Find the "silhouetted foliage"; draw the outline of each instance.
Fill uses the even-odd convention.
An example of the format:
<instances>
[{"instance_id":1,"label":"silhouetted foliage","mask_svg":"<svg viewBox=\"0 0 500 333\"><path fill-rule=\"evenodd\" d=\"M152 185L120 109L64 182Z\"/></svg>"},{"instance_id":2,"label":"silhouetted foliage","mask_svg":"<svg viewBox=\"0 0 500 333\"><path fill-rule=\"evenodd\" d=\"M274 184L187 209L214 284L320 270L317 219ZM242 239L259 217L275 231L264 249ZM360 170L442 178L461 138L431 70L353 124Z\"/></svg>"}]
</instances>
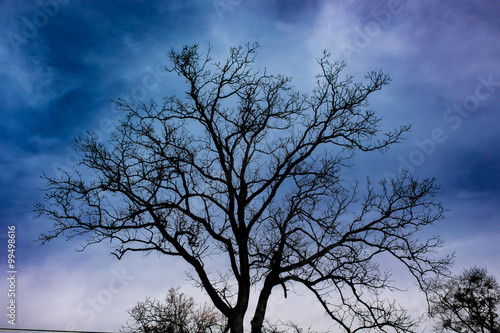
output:
<instances>
[{"instance_id":1,"label":"silhouetted foliage","mask_svg":"<svg viewBox=\"0 0 500 333\"><path fill-rule=\"evenodd\" d=\"M224 332L226 327L224 323L224 317L212 306L205 304L202 306L197 306L192 298L188 297L177 289L171 288L168 293L163 302L148 298L143 302L140 302L130 310L128 311L134 322L121 329L126 333L191 333Z\"/></svg>"},{"instance_id":2,"label":"silhouetted foliage","mask_svg":"<svg viewBox=\"0 0 500 333\"><path fill-rule=\"evenodd\" d=\"M193 298L187 296L176 288L171 288L168 293L163 302L149 298L143 302L139 302L131 309L128 312L132 318L133 322L123 326L121 331L124 333L223 333L229 330L225 317L212 306L205 304L202 306L197 306ZM266 321L263 327L263 333L315 333L308 330L306 331L293 322L284 323L271 323Z\"/></svg>"},{"instance_id":3,"label":"silhouetted foliage","mask_svg":"<svg viewBox=\"0 0 500 333\"><path fill-rule=\"evenodd\" d=\"M126 113L107 144L99 143L93 134L76 140L76 146L84 155L76 173L57 179L47 177L47 204L37 206L38 211L55 219L54 229L40 237L44 242L63 234L67 236L88 235L88 245L110 239L117 245L113 254L120 258L129 251L157 252L184 259L194 270L193 278L206 292L215 306L227 319L231 332L240 333L244 331L244 318L249 309L251 290L257 290L257 304L251 320L252 332L261 332L271 292L277 287L286 294L292 284L302 284L315 296L327 313L345 332L382 331L410 332L417 325L398 304L380 299L380 291L394 288L389 273L380 269L377 259L388 255L410 272L424 290L428 278L445 270L451 258L435 259L429 254L442 243L438 238L420 240L415 236L422 228L442 218L443 207L433 198L437 188L433 179L420 180L405 174L398 178L360 186L357 181L346 179L343 171L356 152L383 151L400 140L408 125L380 135L380 118L366 108L368 97L390 82L389 76L380 72L367 73L365 82L356 83L351 76L340 77L345 64L329 61L327 52L318 60L320 72L311 95L304 95L292 90L289 77L256 72L252 67L258 45L231 48L227 61L211 63L210 52L204 57L196 46L185 46L181 52L171 51L172 71L186 80L185 98L166 97L162 104L117 100L117 107ZM227 266L211 267L212 258L225 258Z\"/></svg>"},{"instance_id":4,"label":"silhouetted foliage","mask_svg":"<svg viewBox=\"0 0 500 333\"><path fill-rule=\"evenodd\" d=\"M488 275L486 269L474 267L466 270L458 276L450 278L443 282L438 281L433 285L431 302L430 315L438 320L438 324L435 331L439 332L480 333L500 333L499 309L500 299L500 289L499 285L494 277Z\"/></svg>"}]
</instances>

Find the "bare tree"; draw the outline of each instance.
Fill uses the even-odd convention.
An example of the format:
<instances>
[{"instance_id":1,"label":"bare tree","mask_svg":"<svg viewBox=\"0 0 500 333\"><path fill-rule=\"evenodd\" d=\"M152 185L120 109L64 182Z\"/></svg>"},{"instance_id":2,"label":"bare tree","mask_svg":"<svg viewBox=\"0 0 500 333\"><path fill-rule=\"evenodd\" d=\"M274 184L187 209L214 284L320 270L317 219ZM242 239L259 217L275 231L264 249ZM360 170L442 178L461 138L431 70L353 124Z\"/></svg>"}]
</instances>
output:
<instances>
[{"instance_id":1,"label":"bare tree","mask_svg":"<svg viewBox=\"0 0 500 333\"><path fill-rule=\"evenodd\" d=\"M461 333L500 333L499 309L500 301L500 288L494 276L489 276L486 269L474 267L474 268L464 270L459 276L449 278L444 281L438 281L432 286L430 315L437 319L436 332L445 332L449 331Z\"/></svg>"},{"instance_id":2,"label":"bare tree","mask_svg":"<svg viewBox=\"0 0 500 333\"><path fill-rule=\"evenodd\" d=\"M143 302L139 302L133 308L128 311L134 322L122 328L122 331L128 333L206 333L225 332L226 327L223 316L212 306L205 304L202 306L196 306L193 298L188 297L177 289L171 288L165 298L164 302L148 298Z\"/></svg>"},{"instance_id":3,"label":"bare tree","mask_svg":"<svg viewBox=\"0 0 500 333\"><path fill-rule=\"evenodd\" d=\"M416 323L398 305L379 298L380 291L393 288L389 273L380 269L377 260L389 256L408 270L423 288L428 277L442 273L451 258L435 259L429 254L442 243L437 237L418 241L415 233L442 218L443 208L433 197L437 189L433 179L420 180L407 175L362 186L346 178L343 172L356 152L383 151L400 140L408 125L380 135L380 118L366 108L368 97L390 82L390 77L380 72L368 72L364 82L356 83L351 76L340 78L345 63L329 62L327 52L318 60L320 72L311 95L304 95L292 90L289 77L255 71L252 66L258 45L248 45L232 49L226 61L212 63L209 52L204 57L197 46L185 46L181 52L171 51L172 71L186 80L185 97L165 97L162 104L117 100L118 108L126 113L107 145L99 143L93 134L76 140L76 148L85 154L76 172L57 179L46 177L48 182L46 203L37 207L38 212L54 218L54 228L39 238L44 242L63 234L69 237L88 235L88 245L111 239L117 245L113 253L119 258L131 251L153 251L184 259L194 270L193 278L206 292L215 306L227 319L232 333L243 332L252 288L258 288L257 303L251 322L252 332L261 332L271 292L278 286L286 295L292 283L303 285L316 297L330 317L346 332L365 330L410 332ZM225 256L227 267L209 268L212 256Z\"/></svg>"},{"instance_id":4,"label":"bare tree","mask_svg":"<svg viewBox=\"0 0 500 333\"><path fill-rule=\"evenodd\" d=\"M178 290L181 288L171 288L163 301L164 302L147 297L144 302L139 302L131 309L127 311L132 319L132 323L127 322L126 326L122 326L122 333L223 333L228 331L227 321L224 316L213 307L205 303L201 306L197 305L192 297L189 297ZM263 326L263 333L305 333L306 331L293 322L281 323L283 322L271 323L266 320ZM314 333L308 330L307 333Z\"/></svg>"}]
</instances>

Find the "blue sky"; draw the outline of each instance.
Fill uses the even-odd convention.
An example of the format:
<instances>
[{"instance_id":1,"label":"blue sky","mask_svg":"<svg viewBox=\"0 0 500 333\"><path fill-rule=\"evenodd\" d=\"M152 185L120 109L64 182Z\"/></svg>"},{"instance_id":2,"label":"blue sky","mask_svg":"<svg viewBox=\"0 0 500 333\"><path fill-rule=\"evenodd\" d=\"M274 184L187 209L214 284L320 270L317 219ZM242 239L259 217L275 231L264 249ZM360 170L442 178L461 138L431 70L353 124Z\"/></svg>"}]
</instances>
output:
<instances>
[{"instance_id":1,"label":"blue sky","mask_svg":"<svg viewBox=\"0 0 500 333\"><path fill-rule=\"evenodd\" d=\"M423 177L435 176L442 188L438 198L449 210L444 221L428 232L441 235L446 242L442 254L457 252L455 272L474 265L485 267L500 279L499 248L500 223L500 59L500 6L497 1L418 1L414 0L338 1L217 0L213 1L91 1L63 0L17 1L2 0L0 4L0 152L0 212L1 258L6 258L6 226L15 225L17 229L18 281L18 327L118 330L128 317L124 311L146 296L162 297L170 287L182 286L185 292L201 297L183 276L187 267L181 262L167 258L132 256L116 261L105 243L78 254L79 241L59 239L43 246L32 241L51 224L44 218L33 220L33 205L43 199L41 175L55 176L57 168L69 168L79 156L72 150L72 139L91 129L105 138L118 115L110 101L119 97L148 99L182 93L181 81L174 75L163 70L169 49L197 42L204 51L211 43L213 59L224 59L231 46L257 41L261 46L256 66L293 77L296 89L308 94L313 87L318 67L316 60L326 48L334 59L347 61L346 73L361 79L367 71L381 69L392 76L392 83L371 98L370 108L383 118L386 129L407 123L414 126L404 142L383 155L369 154L356 157L352 175L362 180L368 175L375 179L397 174L402 166ZM300 310L307 298L293 296L285 301L276 295L273 316L290 316L306 323L307 318L322 322L319 308L311 304L308 311ZM6 279L0 279L0 304L8 304ZM408 306L417 313L422 305L417 296ZM1 277L6 273L6 259L0 259ZM6 317L1 315L0 326L6 326Z\"/></svg>"}]
</instances>

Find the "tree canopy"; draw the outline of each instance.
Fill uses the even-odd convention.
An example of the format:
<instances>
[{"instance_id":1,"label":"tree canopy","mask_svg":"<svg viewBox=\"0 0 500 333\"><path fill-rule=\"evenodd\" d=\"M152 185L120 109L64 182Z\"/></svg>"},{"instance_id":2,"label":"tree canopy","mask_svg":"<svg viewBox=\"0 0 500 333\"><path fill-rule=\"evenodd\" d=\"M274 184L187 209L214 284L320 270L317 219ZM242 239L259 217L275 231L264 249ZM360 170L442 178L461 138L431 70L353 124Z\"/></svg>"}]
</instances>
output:
<instances>
[{"instance_id":1,"label":"tree canopy","mask_svg":"<svg viewBox=\"0 0 500 333\"><path fill-rule=\"evenodd\" d=\"M177 289L171 288L168 293L163 302L150 298L146 298L144 302L138 302L128 313L134 321L121 329L125 333L191 333L224 332L225 325L221 314L215 309L207 304L201 306L197 306L193 298L185 295Z\"/></svg>"},{"instance_id":2,"label":"tree canopy","mask_svg":"<svg viewBox=\"0 0 500 333\"><path fill-rule=\"evenodd\" d=\"M196 45L170 51L171 70L186 81L185 96L166 96L161 103L118 100L116 105L125 115L107 143L100 143L92 133L75 141L76 147L84 155L75 172L56 179L47 177L46 202L37 207L38 212L53 217L54 227L39 238L44 242L62 235L69 237L86 235L88 244L111 240L115 243L114 254L120 259L128 252L155 252L184 259L193 269L193 279L207 293L214 305L227 319L231 333L243 332L245 315L252 310L251 331L261 333L271 292L277 288L287 294L293 284L302 285L315 296L331 319L345 332L370 331L410 332L416 324L398 304L379 298L380 291L395 288L389 272L379 268L378 259L391 257L409 272L424 291L429 277L444 272L451 258L435 258L432 252L442 244L438 237L420 239L416 236L421 229L443 218L443 207L433 198L438 188L434 179L418 179L406 173L397 178L365 183L346 178L344 171L355 154L370 151L384 151L399 141L409 125L384 133L380 132L381 118L367 108L369 96L389 83L389 76L381 72L369 72L363 82L355 82L352 76L341 76L346 64L330 60L327 51L318 61L317 85L309 96L295 91L288 76L253 69L257 44L231 48L226 61L214 62L209 51L204 56ZM214 256L226 258L227 266L214 269L209 264ZM257 290L256 309L249 309L251 290Z\"/></svg>"},{"instance_id":3,"label":"tree canopy","mask_svg":"<svg viewBox=\"0 0 500 333\"><path fill-rule=\"evenodd\" d=\"M432 288L432 292L430 315L437 319L436 332L443 332L474 333L500 333L499 309L500 299L500 287L494 276L489 276L487 270L483 268L474 267L465 270L459 275L435 283Z\"/></svg>"}]
</instances>

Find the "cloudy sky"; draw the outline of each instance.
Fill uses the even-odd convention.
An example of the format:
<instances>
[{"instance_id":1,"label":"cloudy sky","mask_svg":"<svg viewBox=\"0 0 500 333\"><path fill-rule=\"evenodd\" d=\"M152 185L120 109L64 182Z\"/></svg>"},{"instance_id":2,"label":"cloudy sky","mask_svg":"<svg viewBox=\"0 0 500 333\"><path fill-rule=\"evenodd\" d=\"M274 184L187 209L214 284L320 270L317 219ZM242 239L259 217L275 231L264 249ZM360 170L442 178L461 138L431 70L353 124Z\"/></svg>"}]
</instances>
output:
<instances>
[{"instance_id":1,"label":"cloudy sky","mask_svg":"<svg viewBox=\"0 0 500 333\"><path fill-rule=\"evenodd\" d=\"M397 175L404 167L420 177L435 176L442 187L438 198L449 210L444 221L428 232L441 235L446 242L441 254L456 252L455 273L472 266L485 267L500 280L500 207L500 20L500 3L495 0L418 1L414 0L346 1L309 0L109 1L49 0L32 1L0 0L0 179L1 183L0 202L0 303L4 313L7 303L7 226L16 226L16 267L17 327L117 331L127 318L125 311L146 296L162 297L169 288L179 286L190 295L202 297L185 278L183 263L169 258L129 256L120 261L109 255L107 244L92 247L82 253L76 252L79 242L58 239L44 246L32 241L51 226L45 218L34 219L33 206L43 199L41 175L56 176L58 168L69 169L78 158L71 144L72 139L91 129L104 138L120 115L113 109L111 101L119 97L149 99L180 93L182 89L174 75L162 70L168 63L166 54L170 49L196 43L204 50L212 44L214 59L224 59L230 47L256 41L261 45L256 65L294 77L294 86L304 94L311 91L318 68L316 60L326 48L333 58L347 62L346 73L361 79L367 71L381 69L392 76L392 84L372 97L370 108L383 117L387 129L404 123L414 125L404 142L385 154L360 155L352 174L361 179L366 175L376 178ZM318 329L326 328L320 309L299 294L284 301L278 294L273 300L270 314L308 324L316 323ZM400 301L416 312L423 310L416 294ZM0 327L8 326L7 317L1 314Z\"/></svg>"}]
</instances>

